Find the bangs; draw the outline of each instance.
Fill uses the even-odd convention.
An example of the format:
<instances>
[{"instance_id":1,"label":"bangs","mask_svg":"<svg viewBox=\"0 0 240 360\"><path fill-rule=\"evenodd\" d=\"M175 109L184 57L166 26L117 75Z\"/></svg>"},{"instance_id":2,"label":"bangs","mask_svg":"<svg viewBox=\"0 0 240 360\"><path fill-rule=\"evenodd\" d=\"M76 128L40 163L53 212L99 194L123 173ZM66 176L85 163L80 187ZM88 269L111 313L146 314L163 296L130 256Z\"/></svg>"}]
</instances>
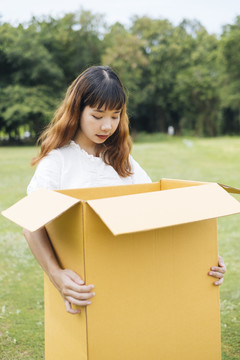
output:
<instances>
[{"instance_id":1,"label":"bangs","mask_svg":"<svg viewBox=\"0 0 240 360\"><path fill-rule=\"evenodd\" d=\"M103 81L103 84L91 88L86 95L84 105L86 106L95 107L98 109L104 108L104 110L121 110L126 102L126 96L123 89L113 80Z\"/></svg>"}]
</instances>

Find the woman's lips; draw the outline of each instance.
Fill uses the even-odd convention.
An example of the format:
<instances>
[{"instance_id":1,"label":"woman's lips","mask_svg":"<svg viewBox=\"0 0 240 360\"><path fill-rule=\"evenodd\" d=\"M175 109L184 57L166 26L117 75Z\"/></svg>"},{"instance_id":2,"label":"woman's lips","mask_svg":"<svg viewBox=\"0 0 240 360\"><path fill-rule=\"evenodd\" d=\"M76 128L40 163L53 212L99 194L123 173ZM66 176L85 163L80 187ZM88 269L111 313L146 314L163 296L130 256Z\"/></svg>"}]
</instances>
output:
<instances>
[{"instance_id":1,"label":"woman's lips","mask_svg":"<svg viewBox=\"0 0 240 360\"><path fill-rule=\"evenodd\" d=\"M109 136L110 135L95 135L98 137L103 140L107 139Z\"/></svg>"}]
</instances>

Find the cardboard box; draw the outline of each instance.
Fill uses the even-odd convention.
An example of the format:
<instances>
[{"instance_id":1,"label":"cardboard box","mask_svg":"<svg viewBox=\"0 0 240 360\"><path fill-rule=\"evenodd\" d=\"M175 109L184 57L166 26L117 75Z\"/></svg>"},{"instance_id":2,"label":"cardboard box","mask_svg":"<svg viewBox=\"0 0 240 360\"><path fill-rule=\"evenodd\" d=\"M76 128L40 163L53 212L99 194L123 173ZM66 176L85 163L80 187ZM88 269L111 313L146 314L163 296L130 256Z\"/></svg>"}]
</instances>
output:
<instances>
[{"instance_id":1,"label":"cardboard box","mask_svg":"<svg viewBox=\"0 0 240 360\"><path fill-rule=\"evenodd\" d=\"M60 263L65 268L70 268L79 274L87 284L94 283L96 295L88 307L84 307L80 315L71 315L66 312L63 299L45 275L45 360L176 360L221 360L219 288L213 285L214 278L208 276L209 267L218 263L217 228L217 217L240 212L240 203L215 183L202 183L164 179L152 184L133 185L59 191L39 190L21 200L2 214L28 230L34 231L45 225Z\"/></svg>"}]
</instances>

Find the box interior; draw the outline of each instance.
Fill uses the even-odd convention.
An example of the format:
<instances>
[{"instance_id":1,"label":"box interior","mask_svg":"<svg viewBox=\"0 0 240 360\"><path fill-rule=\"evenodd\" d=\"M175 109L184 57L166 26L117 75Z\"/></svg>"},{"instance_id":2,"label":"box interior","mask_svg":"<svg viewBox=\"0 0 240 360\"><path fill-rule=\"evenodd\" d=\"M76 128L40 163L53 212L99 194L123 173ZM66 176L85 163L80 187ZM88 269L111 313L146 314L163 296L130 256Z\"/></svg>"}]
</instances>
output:
<instances>
[{"instance_id":1,"label":"box interior","mask_svg":"<svg viewBox=\"0 0 240 360\"><path fill-rule=\"evenodd\" d=\"M157 191L166 190L191 186L195 186L205 184L202 182L191 181L168 179L161 179L160 181L151 183L143 184L138 184L117 186L89 188L76 189L64 190L58 190L58 192L80 200L91 200L105 198L122 196L126 195L144 193Z\"/></svg>"}]
</instances>

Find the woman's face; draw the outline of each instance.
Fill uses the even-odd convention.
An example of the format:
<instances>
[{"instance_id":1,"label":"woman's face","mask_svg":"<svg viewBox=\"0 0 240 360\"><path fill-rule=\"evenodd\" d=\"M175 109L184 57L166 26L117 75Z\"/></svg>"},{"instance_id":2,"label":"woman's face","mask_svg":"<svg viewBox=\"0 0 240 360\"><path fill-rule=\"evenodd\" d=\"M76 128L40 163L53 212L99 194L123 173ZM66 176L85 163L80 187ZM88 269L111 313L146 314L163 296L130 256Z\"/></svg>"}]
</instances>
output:
<instances>
[{"instance_id":1,"label":"woman's face","mask_svg":"<svg viewBox=\"0 0 240 360\"><path fill-rule=\"evenodd\" d=\"M78 135L78 139L88 147L93 147L97 144L101 144L105 142L107 138L113 134L116 130L118 126L120 120L120 116L121 110L105 110L104 108L98 109L96 107L92 108L90 106L86 106L83 111L81 116L80 125L80 130Z\"/></svg>"}]
</instances>

